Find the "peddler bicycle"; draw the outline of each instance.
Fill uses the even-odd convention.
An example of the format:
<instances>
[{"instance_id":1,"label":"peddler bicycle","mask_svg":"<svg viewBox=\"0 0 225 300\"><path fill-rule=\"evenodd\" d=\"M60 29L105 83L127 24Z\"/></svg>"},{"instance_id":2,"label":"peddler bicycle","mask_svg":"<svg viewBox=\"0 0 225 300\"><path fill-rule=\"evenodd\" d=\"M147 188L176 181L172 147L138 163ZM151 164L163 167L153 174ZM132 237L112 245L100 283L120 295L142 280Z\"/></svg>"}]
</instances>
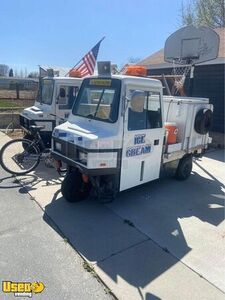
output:
<instances>
[{"instance_id":1,"label":"peddler bicycle","mask_svg":"<svg viewBox=\"0 0 225 300\"><path fill-rule=\"evenodd\" d=\"M14 175L24 175L34 170L39 164L43 157L46 167L52 166L55 161L55 167L61 177L66 173L66 169L63 169L61 163L56 161L51 157L50 153L50 149L46 148L42 139L40 135L40 130L44 128L44 126L38 126L34 125L29 127L34 139L30 140L23 138L15 139L8 142L1 148L0 153L0 164L4 170Z\"/></svg>"}]
</instances>

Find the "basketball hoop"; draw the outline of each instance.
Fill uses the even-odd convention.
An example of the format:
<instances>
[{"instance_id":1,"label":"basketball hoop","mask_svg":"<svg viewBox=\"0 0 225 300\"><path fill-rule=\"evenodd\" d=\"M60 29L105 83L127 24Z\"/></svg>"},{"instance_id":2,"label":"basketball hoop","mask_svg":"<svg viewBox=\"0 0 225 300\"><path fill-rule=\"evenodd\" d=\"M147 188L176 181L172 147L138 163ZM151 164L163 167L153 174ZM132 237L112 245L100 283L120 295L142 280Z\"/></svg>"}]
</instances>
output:
<instances>
[{"instance_id":1,"label":"basketball hoop","mask_svg":"<svg viewBox=\"0 0 225 300\"><path fill-rule=\"evenodd\" d=\"M186 77L190 72L190 79L193 84L194 66L197 64L217 58L219 47L219 37L215 31L210 28L202 26L197 28L198 27L192 26L187 26L180 29L174 33L166 40L164 50L164 60L167 62L172 63L172 74L170 74L174 76L174 85L173 83L174 95L175 95L179 92L180 95L185 95L184 89L183 89ZM190 91L190 95L192 92L192 84L191 84Z\"/></svg>"},{"instance_id":2,"label":"basketball hoop","mask_svg":"<svg viewBox=\"0 0 225 300\"><path fill-rule=\"evenodd\" d=\"M178 94L182 96L185 96L186 94L184 90L184 85L186 78L190 72L192 65L178 65L176 61L176 64L174 59L173 62L173 66L172 70L171 75L173 75L174 83L173 82L172 93L173 95L177 95Z\"/></svg>"}]
</instances>

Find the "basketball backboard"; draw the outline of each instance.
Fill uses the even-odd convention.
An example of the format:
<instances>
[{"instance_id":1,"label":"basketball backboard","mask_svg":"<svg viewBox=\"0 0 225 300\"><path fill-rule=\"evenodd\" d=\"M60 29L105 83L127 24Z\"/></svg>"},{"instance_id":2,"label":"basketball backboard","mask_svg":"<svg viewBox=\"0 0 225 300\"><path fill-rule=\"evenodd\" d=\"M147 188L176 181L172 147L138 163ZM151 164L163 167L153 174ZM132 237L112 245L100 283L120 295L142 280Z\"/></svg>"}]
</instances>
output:
<instances>
[{"instance_id":1,"label":"basketball backboard","mask_svg":"<svg viewBox=\"0 0 225 300\"><path fill-rule=\"evenodd\" d=\"M219 37L217 33L212 29L204 26L200 27L196 27L191 25L182 28L178 30L168 37L165 43L164 52L164 60L171 63L173 62L179 64L195 64L214 59L218 56L219 46Z\"/></svg>"}]
</instances>

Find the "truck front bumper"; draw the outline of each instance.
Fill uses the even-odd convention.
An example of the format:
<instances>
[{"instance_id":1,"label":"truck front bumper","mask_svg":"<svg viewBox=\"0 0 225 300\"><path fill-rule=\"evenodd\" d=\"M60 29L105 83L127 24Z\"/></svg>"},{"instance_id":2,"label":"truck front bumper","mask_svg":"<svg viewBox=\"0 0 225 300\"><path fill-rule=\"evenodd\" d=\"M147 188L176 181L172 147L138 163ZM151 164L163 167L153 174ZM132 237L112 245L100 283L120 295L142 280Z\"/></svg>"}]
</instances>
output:
<instances>
[{"instance_id":1,"label":"truck front bumper","mask_svg":"<svg viewBox=\"0 0 225 300\"><path fill-rule=\"evenodd\" d=\"M57 138L53 138L52 146L52 150L51 153L54 159L59 160L60 160L70 166L78 168L82 173L87 175L94 176L104 175L117 174L120 172L120 167L121 149L114 150L114 152L118 152L117 156L117 160L116 167L111 168L107 167L101 168L88 168L87 164L84 163L80 161L79 156L80 158L80 152L90 153L96 152L96 154L100 152L104 152L106 150L96 150L83 148L74 144L61 140ZM56 143L60 143L61 147L61 150L57 149L56 144Z\"/></svg>"}]
</instances>

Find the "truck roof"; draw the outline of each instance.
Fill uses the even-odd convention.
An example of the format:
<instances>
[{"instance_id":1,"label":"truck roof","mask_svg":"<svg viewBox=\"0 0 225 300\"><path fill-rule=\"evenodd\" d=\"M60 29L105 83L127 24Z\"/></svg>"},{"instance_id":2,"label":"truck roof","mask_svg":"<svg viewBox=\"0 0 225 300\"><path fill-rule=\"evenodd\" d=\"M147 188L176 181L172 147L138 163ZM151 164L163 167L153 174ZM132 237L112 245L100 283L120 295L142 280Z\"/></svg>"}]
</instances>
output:
<instances>
[{"instance_id":1,"label":"truck roof","mask_svg":"<svg viewBox=\"0 0 225 300\"><path fill-rule=\"evenodd\" d=\"M72 81L71 82L76 80L77 81L82 81L83 79L84 78L70 77L63 76L65 77L43 77L43 79L52 79L56 81L66 81L64 80L68 81Z\"/></svg>"},{"instance_id":2,"label":"truck roof","mask_svg":"<svg viewBox=\"0 0 225 300\"><path fill-rule=\"evenodd\" d=\"M56 81L70 81L72 82L76 80L79 81L81 81L86 78L103 78L101 77L108 78L114 78L122 80L126 82L127 84L140 85L140 84L144 86L153 86L158 88L162 88L162 84L161 84L160 80L150 78L146 77L131 76L123 75L111 75L111 77L106 77L99 75L91 75L93 76L82 77L84 78L68 77L45 77L42 79L53 79Z\"/></svg>"}]
</instances>

